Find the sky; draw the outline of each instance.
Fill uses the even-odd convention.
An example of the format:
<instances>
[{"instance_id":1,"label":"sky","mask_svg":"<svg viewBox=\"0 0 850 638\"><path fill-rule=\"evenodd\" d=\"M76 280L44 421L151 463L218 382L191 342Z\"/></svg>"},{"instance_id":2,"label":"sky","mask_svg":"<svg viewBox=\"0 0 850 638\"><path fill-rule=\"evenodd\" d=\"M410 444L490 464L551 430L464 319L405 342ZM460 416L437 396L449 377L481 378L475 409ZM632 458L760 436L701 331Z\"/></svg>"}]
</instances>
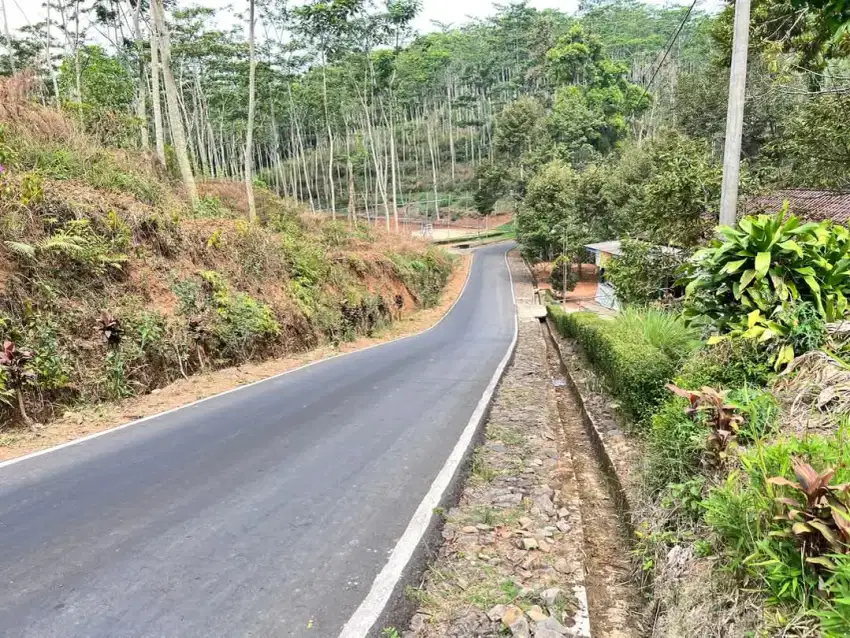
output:
<instances>
[{"instance_id":1,"label":"sky","mask_svg":"<svg viewBox=\"0 0 850 638\"><path fill-rule=\"evenodd\" d=\"M494 14L496 10L493 5L493 0L423 0L422 10L414 24L418 31L423 32L434 30L433 21L458 25L466 22L471 18L481 18ZM14 30L30 22L36 22L43 19L44 13L41 0L5 0L10 27ZM531 0L529 4L538 9L554 8L570 13L577 9L578 0ZM240 5L247 5L247 0L180 0L181 6L190 6L194 4L223 7L230 5L241 9ZM665 2L665 0L646 0L652 4L681 4L681 2ZM504 0L499 4L507 4L509 0Z\"/></svg>"}]
</instances>

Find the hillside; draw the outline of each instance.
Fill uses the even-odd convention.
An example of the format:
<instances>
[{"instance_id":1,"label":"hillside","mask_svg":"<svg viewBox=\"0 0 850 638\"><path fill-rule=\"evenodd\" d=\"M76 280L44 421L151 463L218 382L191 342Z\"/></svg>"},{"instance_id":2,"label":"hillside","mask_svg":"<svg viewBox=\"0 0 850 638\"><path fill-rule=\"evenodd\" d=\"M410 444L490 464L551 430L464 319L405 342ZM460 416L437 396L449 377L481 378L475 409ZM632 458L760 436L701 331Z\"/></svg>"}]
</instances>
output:
<instances>
[{"instance_id":1,"label":"hillside","mask_svg":"<svg viewBox=\"0 0 850 638\"><path fill-rule=\"evenodd\" d=\"M146 392L203 370L300 352L324 343L336 343L375 332L401 315L435 303L453 268L448 254L418 242L323 219L263 189L257 189L258 224L247 223L244 184L224 181L199 182L202 197L193 208L148 153L105 148L86 135L61 111L36 105L30 96L30 80L20 77L0 82L0 235L0 329L11 364L0 368L0 428L13 421L46 421L68 404L116 399Z\"/></svg>"}]
</instances>

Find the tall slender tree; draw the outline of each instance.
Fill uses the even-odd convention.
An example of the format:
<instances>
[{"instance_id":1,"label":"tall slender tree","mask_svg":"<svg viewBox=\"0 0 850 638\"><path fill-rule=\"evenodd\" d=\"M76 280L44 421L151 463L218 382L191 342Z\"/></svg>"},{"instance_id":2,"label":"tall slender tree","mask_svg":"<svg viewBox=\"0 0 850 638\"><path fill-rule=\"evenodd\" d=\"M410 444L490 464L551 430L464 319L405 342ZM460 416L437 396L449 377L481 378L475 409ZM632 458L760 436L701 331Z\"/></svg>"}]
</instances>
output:
<instances>
[{"instance_id":1,"label":"tall slender tree","mask_svg":"<svg viewBox=\"0 0 850 638\"><path fill-rule=\"evenodd\" d=\"M165 83L166 100L169 114L169 123L173 145L182 180L188 196L193 203L197 201L198 195L191 164L188 156L186 136L180 107L178 89L171 64L170 34L165 23L162 0L151 0L151 6L155 28L154 46L158 47L160 53L163 76Z\"/></svg>"},{"instance_id":2,"label":"tall slender tree","mask_svg":"<svg viewBox=\"0 0 850 638\"><path fill-rule=\"evenodd\" d=\"M255 0L249 0L249 17L248 28L249 50L249 95L245 152L245 180L249 211L249 220L254 223L257 217L253 178L253 143L255 108L256 62L255 39Z\"/></svg>"}]
</instances>

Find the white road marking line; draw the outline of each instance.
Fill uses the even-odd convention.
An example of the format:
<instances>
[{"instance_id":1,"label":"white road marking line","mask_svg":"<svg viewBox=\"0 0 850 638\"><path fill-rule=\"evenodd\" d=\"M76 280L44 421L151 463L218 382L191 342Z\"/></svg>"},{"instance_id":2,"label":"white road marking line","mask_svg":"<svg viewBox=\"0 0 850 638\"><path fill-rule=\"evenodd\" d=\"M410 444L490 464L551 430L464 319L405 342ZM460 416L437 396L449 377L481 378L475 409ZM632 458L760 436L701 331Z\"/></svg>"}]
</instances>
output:
<instances>
[{"instance_id":1,"label":"white road marking line","mask_svg":"<svg viewBox=\"0 0 850 638\"><path fill-rule=\"evenodd\" d=\"M405 531L393 550L387 563L377 575L367 596L342 629L339 638L364 638L383 613L389 599L429 526L432 518L468 449L480 425L486 410L515 348L518 337L518 319L515 293L506 250L505 259L514 307L514 335L510 345L484 392L477 406L450 455L415 512Z\"/></svg>"}]
</instances>

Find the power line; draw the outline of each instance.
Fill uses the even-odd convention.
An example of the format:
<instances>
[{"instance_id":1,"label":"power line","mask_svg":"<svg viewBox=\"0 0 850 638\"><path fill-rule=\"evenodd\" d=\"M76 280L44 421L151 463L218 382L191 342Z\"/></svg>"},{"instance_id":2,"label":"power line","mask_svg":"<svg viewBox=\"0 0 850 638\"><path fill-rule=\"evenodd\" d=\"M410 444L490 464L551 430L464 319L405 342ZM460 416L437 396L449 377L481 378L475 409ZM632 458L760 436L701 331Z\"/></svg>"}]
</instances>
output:
<instances>
[{"instance_id":1,"label":"power line","mask_svg":"<svg viewBox=\"0 0 850 638\"><path fill-rule=\"evenodd\" d=\"M656 76L659 72L683 28L694 8L698 0L693 0L693 1L672 37L657 68L655 69L645 90L638 103L642 102L649 90Z\"/></svg>"}]
</instances>

